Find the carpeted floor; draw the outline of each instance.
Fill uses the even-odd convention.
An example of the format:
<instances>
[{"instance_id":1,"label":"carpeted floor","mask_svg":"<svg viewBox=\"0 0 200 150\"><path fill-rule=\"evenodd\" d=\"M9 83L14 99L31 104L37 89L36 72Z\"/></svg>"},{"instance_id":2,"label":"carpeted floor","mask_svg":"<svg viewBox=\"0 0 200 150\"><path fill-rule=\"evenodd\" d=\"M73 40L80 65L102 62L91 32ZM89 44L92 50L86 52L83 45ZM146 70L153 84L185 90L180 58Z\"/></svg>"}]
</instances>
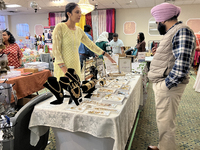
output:
<instances>
[{"instance_id":1,"label":"carpeted floor","mask_svg":"<svg viewBox=\"0 0 200 150\"><path fill-rule=\"evenodd\" d=\"M200 108L200 104L199 102L200 98L200 93L198 93L193 90L193 86L195 81L196 76L192 73L193 77L190 78L190 82L187 86L182 98L182 100L179 107L176 124L177 124L176 137L176 141L178 146L178 150L200 150ZM149 144L150 145L157 145L158 143L158 133L155 115L156 117L155 110L154 95L152 87L152 83L149 83L148 88L148 98L143 110L141 111L139 120L136 132L131 148L131 150L146 150ZM50 134L49 139L51 142L46 148L45 150L56 150L55 141L55 139L52 130L50 130Z\"/></svg>"},{"instance_id":2,"label":"carpeted floor","mask_svg":"<svg viewBox=\"0 0 200 150\"><path fill-rule=\"evenodd\" d=\"M178 146L178 150L200 150L200 115L199 117L200 111L200 104L199 102L200 98L200 93L195 92L193 88L193 86L195 82L194 78L196 78L196 77L193 73L193 77L190 78L190 81L186 88L182 97L182 101L181 101L177 115L176 124L177 124L176 137L176 142ZM157 145L158 143L158 133L155 115L156 117L155 110L154 95L151 82L150 84L149 82L148 91L148 98L146 104L141 112L136 132L131 148L131 150L146 150L148 146L149 145Z\"/></svg>"}]
</instances>

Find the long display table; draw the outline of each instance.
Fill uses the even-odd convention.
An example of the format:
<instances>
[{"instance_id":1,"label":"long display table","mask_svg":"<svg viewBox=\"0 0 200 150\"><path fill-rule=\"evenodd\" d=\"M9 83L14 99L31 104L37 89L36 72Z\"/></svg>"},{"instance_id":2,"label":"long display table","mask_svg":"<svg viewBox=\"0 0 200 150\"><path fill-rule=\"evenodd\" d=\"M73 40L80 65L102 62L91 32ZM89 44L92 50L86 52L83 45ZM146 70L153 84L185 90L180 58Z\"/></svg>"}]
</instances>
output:
<instances>
[{"instance_id":1,"label":"long display table","mask_svg":"<svg viewBox=\"0 0 200 150\"><path fill-rule=\"evenodd\" d=\"M50 102L56 99L52 97L47 100L36 105L34 109L30 120L29 127L31 131L31 137L30 141L31 145L36 145L40 137L48 131L49 127L53 128L56 139L56 144L57 150L71 150L75 149L84 150L91 150L95 148L97 150L104 150L108 149L119 150L124 150L125 147L135 120L136 115L139 107L143 102L143 95L142 76L138 75L134 75L129 83L131 87L129 96L124 100L123 104L115 106L119 113L111 112L109 116L104 116L93 114L88 114L86 110L82 112L75 112L67 109L68 105L68 101L67 97L61 105L51 105Z\"/></svg>"}]
</instances>

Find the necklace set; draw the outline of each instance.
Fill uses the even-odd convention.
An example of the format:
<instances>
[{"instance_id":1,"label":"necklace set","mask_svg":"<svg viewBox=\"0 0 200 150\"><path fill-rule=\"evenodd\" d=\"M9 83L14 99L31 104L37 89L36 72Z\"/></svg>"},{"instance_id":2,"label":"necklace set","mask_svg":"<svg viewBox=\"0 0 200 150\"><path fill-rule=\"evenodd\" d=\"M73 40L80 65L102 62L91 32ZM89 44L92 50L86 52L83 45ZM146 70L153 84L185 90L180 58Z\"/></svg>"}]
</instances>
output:
<instances>
[{"instance_id":1,"label":"necklace set","mask_svg":"<svg viewBox=\"0 0 200 150\"><path fill-rule=\"evenodd\" d=\"M63 96L63 94L61 92L61 87L59 82L58 81L59 89L60 90L56 90L55 87L54 89L52 85L51 87L51 85L48 81L46 82L50 87L52 89L59 94L60 98L64 97Z\"/></svg>"},{"instance_id":2,"label":"necklace set","mask_svg":"<svg viewBox=\"0 0 200 150\"><path fill-rule=\"evenodd\" d=\"M67 83L60 80L58 83L59 87L59 90L56 90L47 80L46 82L52 90L53 90L58 93L60 98L63 98L63 94L60 92L62 91L61 86L59 82L60 82L70 87L71 89L70 90L73 95L75 98L79 98L81 94L80 85L80 81L79 81L68 72L66 74L70 75L70 77L72 77L76 82L69 84L71 83ZM75 89L79 89L78 90L76 94ZM78 75L74 73L76 76L78 79Z\"/></svg>"}]
</instances>

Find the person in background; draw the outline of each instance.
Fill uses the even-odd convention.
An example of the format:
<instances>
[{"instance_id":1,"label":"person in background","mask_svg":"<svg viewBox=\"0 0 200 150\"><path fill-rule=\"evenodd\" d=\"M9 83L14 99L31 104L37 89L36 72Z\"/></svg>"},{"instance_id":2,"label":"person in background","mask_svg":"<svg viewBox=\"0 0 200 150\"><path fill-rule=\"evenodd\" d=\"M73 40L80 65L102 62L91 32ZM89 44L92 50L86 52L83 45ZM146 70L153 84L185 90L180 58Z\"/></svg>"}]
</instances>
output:
<instances>
[{"instance_id":1,"label":"person in background","mask_svg":"<svg viewBox=\"0 0 200 150\"><path fill-rule=\"evenodd\" d=\"M143 33L141 32L140 31L137 37L137 43L136 47L138 51L137 50L137 54L138 56L138 52L145 52L146 50L145 45L146 47L145 38L145 37Z\"/></svg>"},{"instance_id":2,"label":"person in background","mask_svg":"<svg viewBox=\"0 0 200 150\"><path fill-rule=\"evenodd\" d=\"M196 38L196 47L195 52L193 65L196 76L197 74L197 73L200 61L200 32L197 34L195 34Z\"/></svg>"},{"instance_id":3,"label":"person in background","mask_svg":"<svg viewBox=\"0 0 200 150\"><path fill-rule=\"evenodd\" d=\"M123 40L118 39L118 35L119 34L115 33L113 35L113 40L111 40L109 44L112 49L114 55L115 54L124 54L124 45L122 41Z\"/></svg>"},{"instance_id":4,"label":"person in background","mask_svg":"<svg viewBox=\"0 0 200 150\"><path fill-rule=\"evenodd\" d=\"M96 45L106 52L107 43L109 42L108 39L108 32L102 32L104 33L100 34L99 38L96 40ZM103 55L100 55L99 58L103 58Z\"/></svg>"},{"instance_id":5,"label":"person in background","mask_svg":"<svg viewBox=\"0 0 200 150\"><path fill-rule=\"evenodd\" d=\"M48 35L48 39L51 39L52 38L52 34L50 29Z\"/></svg>"},{"instance_id":6,"label":"person in background","mask_svg":"<svg viewBox=\"0 0 200 150\"><path fill-rule=\"evenodd\" d=\"M79 54L81 66L81 70L83 66L83 61L89 58L90 57L95 57L95 56L94 52L90 51L82 42L79 47ZM90 25L85 25L84 27L84 31L85 33L92 42L93 40L91 35L91 31L92 29Z\"/></svg>"},{"instance_id":7,"label":"person in background","mask_svg":"<svg viewBox=\"0 0 200 150\"><path fill-rule=\"evenodd\" d=\"M58 23L54 29L53 34L53 44L52 51L55 58L54 67L54 75L59 81L60 77L61 77L65 76L65 72L66 74L68 68L73 68L76 72L76 73L80 78L81 72L80 61L78 49L80 45L81 42L86 46L92 51L99 55L103 54L104 55L113 63L117 63L110 57L111 56L102 50L92 42L81 28L77 26L74 25L79 22L81 17L81 10L78 4L76 3L71 2L66 5L65 9L65 13L66 19L60 23Z\"/></svg>"},{"instance_id":8,"label":"person in background","mask_svg":"<svg viewBox=\"0 0 200 150\"><path fill-rule=\"evenodd\" d=\"M22 65L22 59L23 55L22 52L19 47L15 42L15 38L14 37L11 33L10 31L5 30L4 29L2 34L3 36L3 42L5 46L5 49L1 49L0 52L2 54L7 54L8 62L8 66L14 66L15 69L21 67Z\"/></svg>"},{"instance_id":9,"label":"person in background","mask_svg":"<svg viewBox=\"0 0 200 150\"><path fill-rule=\"evenodd\" d=\"M149 146L147 150L176 150L176 146L175 139L176 139L175 132L175 120L179 104L181 100L182 95L185 89L186 85L189 81L189 71L193 60L195 49L196 41L195 36L192 30L177 19L180 13L181 9L173 4L167 3L163 3L156 6L151 9L151 13L155 19L157 24L159 33L163 36L161 40L157 49L154 48L152 49L154 56L150 66L150 70L148 73L148 77L153 83L153 88L155 96L156 113L156 117L157 125L159 133L159 146Z\"/></svg>"}]
</instances>

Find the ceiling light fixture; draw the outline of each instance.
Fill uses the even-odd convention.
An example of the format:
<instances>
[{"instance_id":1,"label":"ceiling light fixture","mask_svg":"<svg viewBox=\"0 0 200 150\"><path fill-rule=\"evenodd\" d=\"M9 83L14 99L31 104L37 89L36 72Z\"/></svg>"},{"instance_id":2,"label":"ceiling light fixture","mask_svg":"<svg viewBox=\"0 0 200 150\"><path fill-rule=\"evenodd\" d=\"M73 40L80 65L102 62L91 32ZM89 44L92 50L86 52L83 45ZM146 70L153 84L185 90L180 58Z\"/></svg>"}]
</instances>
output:
<instances>
[{"instance_id":1,"label":"ceiling light fixture","mask_svg":"<svg viewBox=\"0 0 200 150\"><path fill-rule=\"evenodd\" d=\"M51 2L58 3L62 3L64 1L62 0L50 0Z\"/></svg>"},{"instance_id":2,"label":"ceiling light fixture","mask_svg":"<svg viewBox=\"0 0 200 150\"><path fill-rule=\"evenodd\" d=\"M11 5L6 5L7 8L14 8L21 7L21 5L13 4L9 4Z\"/></svg>"},{"instance_id":3,"label":"ceiling light fixture","mask_svg":"<svg viewBox=\"0 0 200 150\"><path fill-rule=\"evenodd\" d=\"M0 0L0 10L6 9L6 6L4 1L2 0Z\"/></svg>"},{"instance_id":4,"label":"ceiling light fixture","mask_svg":"<svg viewBox=\"0 0 200 150\"><path fill-rule=\"evenodd\" d=\"M88 0L80 0L78 4L80 7L83 15L87 15L85 14L89 13L94 10L94 5L91 5Z\"/></svg>"}]
</instances>

